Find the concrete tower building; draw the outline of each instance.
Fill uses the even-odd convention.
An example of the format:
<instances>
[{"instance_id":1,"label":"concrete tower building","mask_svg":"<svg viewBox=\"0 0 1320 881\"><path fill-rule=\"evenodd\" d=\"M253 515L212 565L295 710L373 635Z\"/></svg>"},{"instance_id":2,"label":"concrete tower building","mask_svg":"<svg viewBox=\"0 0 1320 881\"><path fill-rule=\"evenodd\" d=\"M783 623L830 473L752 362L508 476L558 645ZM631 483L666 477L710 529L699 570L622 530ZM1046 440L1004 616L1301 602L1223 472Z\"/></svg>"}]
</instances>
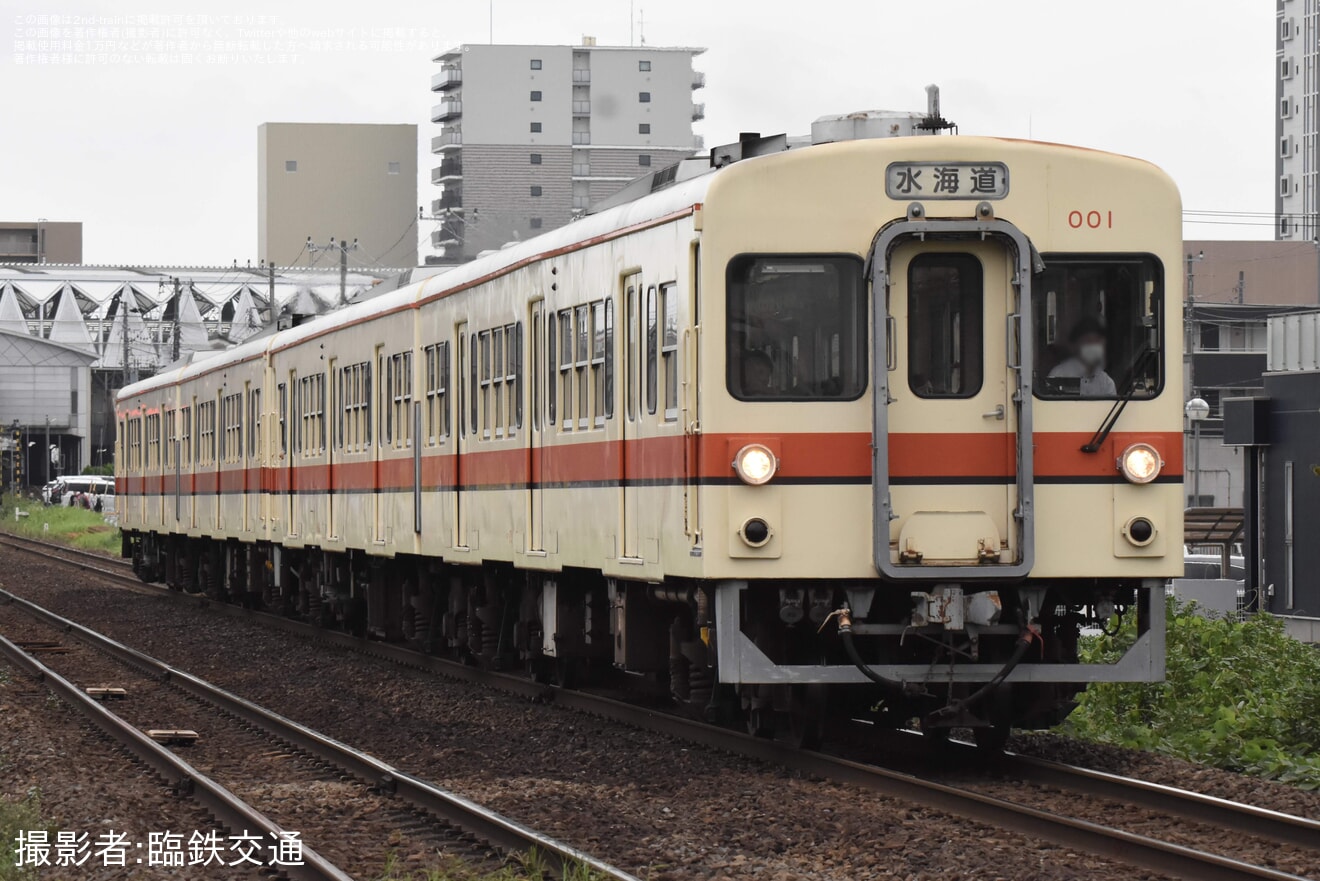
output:
<instances>
[{"instance_id":1,"label":"concrete tower building","mask_svg":"<svg viewBox=\"0 0 1320 881\"><path fill-rule=\"evenodd\" d=\"M1320 203L1317 199L1317 173L1320 168L1318 137L1320 130L1320 34L1320 0L1276 0L1276 236L1279 240L1314 241Z\"/></svg>"},{"instance_id":2,"label":"concrete tower building","mask_svg":"<svg viewBox=\"0 0 1320 881\"><path fill-rule=\"evenodd\" d=\"M334 266L340 261L337 253L326 254L306 248L309 235L323 249L329 246L331 236L349 243L356 239L358 247L347 254L349 266L410 267L417 265L417 126L412 124L331 124L265 123L258 128L258 259L280 266L309 265L319 260L322 266Z\"/></svg>"},{"instance_id":3,"label":"concrete tower building","mask_svg":"<svg viewBox=\"0 0 1320 881\"><path fill-rule=\"evenodd\" d=\"M431 241L449 256L469 256L564 224L635 177L675 163L702 146L691 126L704 117L704 105L693 103L692 92L704 86L704 75L693 70L693 59L703 48L603 47L586 37L581 46L463 45L435 57L442 69L432 77L431 89L442 97L430 117L443 128L432 140L432 152L440 161L432 170L432 182L442 188L432 205L434 214L445 217Z\"/></svg>"}]
</instances>

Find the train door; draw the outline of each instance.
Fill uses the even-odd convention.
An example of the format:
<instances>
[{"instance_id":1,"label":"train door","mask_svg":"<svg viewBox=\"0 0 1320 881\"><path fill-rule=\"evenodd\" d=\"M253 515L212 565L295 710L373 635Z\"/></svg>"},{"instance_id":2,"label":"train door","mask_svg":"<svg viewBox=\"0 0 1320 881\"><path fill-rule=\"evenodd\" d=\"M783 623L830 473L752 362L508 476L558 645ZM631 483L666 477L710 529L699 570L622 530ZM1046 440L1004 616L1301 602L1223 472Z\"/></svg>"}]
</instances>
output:
<instances>
[{"instance_id":1,"label":"train door","mask_svg":"<svg viewBox=\"0 0 1320 881\"><path fill-rule=\"evenodd\" d=\"M377 345L374 350L375 378L367 384L372 387L375 394L375 438L371 445L373 485L372 500L372 514L373 518L372 535L374 544L384 544L387 539L386 521L388 517L390 498L380 491L383 485L383 466L382 457L386 442L384 430L388 409L392 405L391 392L387 380L387 358L383 345Z\"/></svg>"},{"instance_id":2,"label":"train door","mask_svg":"<svg viewBox=\"0 0 1320 881\"><path fill-rule=\"evenodd\" d=\"M883 279L887 282L888 321L883 320L883 288L876 285L878 351L888 356L875 366L877 378L876 557L879 570L895 577L1003 577L1007 570L1022 572L1030 562L1030 398L1020 368L1026 357L1020 331L1017 283L1030 275L1019 270L1015 241L989 236L943 240L898 238L890 245Z\"/></svg>"},{"instance_id":3,"label":"train door","mask_svg":"<svg viewBox=\"0 0 1320 881\"><path fill-rule=\"evenodd\" d=\"M475 414L469 411L468 398L475 390L469 386L469 370L475 370L474 336L470 341L467 333L468 325L464 322L456 326L456 335L458 355L457 368L454 384L457 390L456 403L458 410L457 429L454 434L453 501L453 547L467 549L468 544L467 503L464 490L465 470L464 455L466 451L469 430L476 432Z\"/></svg>"},{"instance_id":4,"label":"train door","mask_svg":"<svg viewBox=\"0 0 1320 881\"><path fill-rule=\"evenodd\" d=\"M293 538L299 535L300 508L297 461L301 452L301 400L296 370L289 373L287 394L282 396L286 405L287 430L289 443L285 462L287 478L287 534Z\"/></svg>"},{"instance_id":5,"label":"train door","mask_svg":"<svg viewBox=\"0 0 1320 881\"><path fill-rule=\"evenodd\" d=\"M640 273L634 273L625 277L622 285L624 294L626 330L624 334L625 396L625 418L621 420L620 499L622 541L621 558L638 561L641 557L638 491L630 479L637 453L637 440L644 410L641 397L643 356L642 311L643 304L642 277Z\"/></svg>"},{"instance_id":6,"label":"train door","mask_svg":"<svg viewBox=\"0 0 1320 881\"><path fill-rule=\"evenodd\" d=\"M243 503L246 511L246 531L256 532L262 524L261 508L264 489L262 485L262 464L265 459L263 428L264 416L262 409L262 390L260 382L254 389L249 384L248 399L248 441L246 447L248 459L245 482L246 491Z\"/></svg>"},{"instance_id":7,"label":"train door","mask_svg":"<svg viewBox=\"0 0 1320 881\"><path fill-rule=\"evenodd\" d=\"M342 402L343 396L342 377L338 377L337 358L330 358L323 382L323 432L326 463L327 522L325 535L331 539L339 539L337 516L339 504L336 494L335 451L336 445L342 438Z\"/></svg>"},{"instance_id":8,"label":"train door","mask_svg":"<svg viewBox=\"0 0 1320 881\"><path fill-rule=\"evenodd\" d=\"M530 368L528 372L531 416L528 433L528 521L527 551L541 553L545 552L543 515L544 441L542 415L542 403L545 393L546 373L546 353L544 301L535 301L530 308Z\"/></svg>"},{"instance_id":9,"label":"train door","mask_svg":"<svg viewBox=\"0 0 1320 881\"><path fill-rule=\"evenodd\" d=\"M225 449L221 441L225 434L226 422L223 414L224 394L219 390L212 397L209 410L209 428L211 433L209 449L214 470L214 492L212 498L212 511L211 526L217 532L223 531L223 488Z\"/></svg>"}]
</instances>

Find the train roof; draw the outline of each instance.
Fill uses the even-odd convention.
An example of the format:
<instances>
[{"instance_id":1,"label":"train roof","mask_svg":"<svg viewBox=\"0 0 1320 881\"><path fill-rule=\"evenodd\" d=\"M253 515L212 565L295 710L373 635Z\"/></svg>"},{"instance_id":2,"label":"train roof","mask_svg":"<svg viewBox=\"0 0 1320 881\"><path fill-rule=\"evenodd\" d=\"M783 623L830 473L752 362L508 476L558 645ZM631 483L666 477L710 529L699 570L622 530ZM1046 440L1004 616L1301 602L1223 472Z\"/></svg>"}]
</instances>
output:
<instances>
[{"instance_id":1,"label":"train roof","mask_svg":"<svg viewBox=\"0 0 1320 881\"><path fill-rule=\"evenodd\" d=\"M820 151L874 149L878 152L897 152L920 141L919 150L924 153L931 143L991 143L1008 152L1028 150L1067 150L1152 165L1141 160L1087 148L1014 139L965 136L944 137L911 137L845 141L802 147L747 159L674 184L633 201L590 215L536 237L513 244L415 284L408 285L303 324L203 358L194 358L187 364L125 387L119 394L117 401L201 376L325 334L376 317L443 297L551 254L570 250L636 227L641 227L681 215L701 205L715 181L790 157L799 161L806 153Z\"/></svg>"},{"instance_id":2,"label":"train roof","mask_svg":"<svg viewBox=\"0 0 1320 881\"><path fill-rule=\"evenodd\" d=\"M128 398L262 356L267 351L277 351L334 330L434 299L533 261L543 255L583 245L630 228L649 224L688 211L701 203L712 177L718 172L713 171L644 198L581 219L567 225L468 262L443 273L363 302L349 305L333 313L291 328L188 363L123 388L117 399Z\"/></svg>"}]
</instances>

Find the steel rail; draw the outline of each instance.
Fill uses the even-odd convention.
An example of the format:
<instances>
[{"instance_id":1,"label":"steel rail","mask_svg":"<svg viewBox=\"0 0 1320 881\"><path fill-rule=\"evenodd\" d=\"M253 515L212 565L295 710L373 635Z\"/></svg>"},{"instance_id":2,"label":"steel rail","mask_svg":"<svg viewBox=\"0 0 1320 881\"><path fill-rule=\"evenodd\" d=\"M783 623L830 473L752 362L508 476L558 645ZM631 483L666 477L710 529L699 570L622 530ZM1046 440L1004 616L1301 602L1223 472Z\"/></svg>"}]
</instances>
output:
<instances>
[{"instance_id":1,"label":"steel rail","mask_svg":"<svg viewBox=\"0 0 1320 881\"><path fill-rule=\"evenodd\" d=\"M179 793L188 795L200 804L223 826L231 832L258 832L276 842L285 833L282 828L231 792L107 709L72 683L1 635L0 652L12 665L42 682L63 701L153 770ZM301 854L302 865L279 865L278 871L294 881L353 881L352 877L319 855L304 842Z\"/></svg>"},{"instance_id":2,"label":"steel rail","mask_svg":"<svg viewBox=\"0 0 1320 881\"><path fill-rule=\"evenodd\" d=\"M1289 814L1152 782L1014 753L1006 753L1000 768L1037 785L1047 785L1122 802L1303 849L1320 851L1320 821Z\"/></svg>"},{"instance_id":3,"label":"steel rail","mask_svg":"<svg viewBox=\"0 0 1320 881\"><path fill-rule=\"evenodd\" d=\"M539 684L528 679L419 653L404 646L364 639L299 621L146 584L112 571L92 570L132 590L193 603L232 617L246 619L306 638L406 666L532 698L717 749L921 804L972 820L1136 866L1197 881L1243 881L1247 879L1297 880L1298 876L1079 819L1067 817L891 769L804 750L668 713L594 694ZM1112 797L1162 799L1167 806L1197 805L1186 810L1217 811L1200 800L1176 801L1174 794L1182 791L1167 787L1164 793L1138 789L1111 789ZM1246 811L1233 814L1237 822L1264 823L1269 811L1240 804ZM1305 832L1315 821L1278 814L1291 819L1289 825ZM1122 778L1110 775L1105 785L1120 787ZM31 552L57 560L64 558L26 547ZM1316 851L1316 841L1307 840L1301 846ZM1244 831L1235 825L1227 827L1236 835Z\"/></svg>"},{"instance_id":4,"label":"steel rail","mask_svg":"<svg viewBox=\"0 0 1320 881\"><path fill-rule=\"evenodd\" d=\"M559 877L576 866L588 866L595 875L623 881L638 881L632 875L461 796L435 786L398 769L377 758L258 705L191 674L156 659L5 590L0 590L0 603L8 603L133 668L169 684L365 782L416 807L510 855L535 851Z\"/></svg>"}]
</instances>

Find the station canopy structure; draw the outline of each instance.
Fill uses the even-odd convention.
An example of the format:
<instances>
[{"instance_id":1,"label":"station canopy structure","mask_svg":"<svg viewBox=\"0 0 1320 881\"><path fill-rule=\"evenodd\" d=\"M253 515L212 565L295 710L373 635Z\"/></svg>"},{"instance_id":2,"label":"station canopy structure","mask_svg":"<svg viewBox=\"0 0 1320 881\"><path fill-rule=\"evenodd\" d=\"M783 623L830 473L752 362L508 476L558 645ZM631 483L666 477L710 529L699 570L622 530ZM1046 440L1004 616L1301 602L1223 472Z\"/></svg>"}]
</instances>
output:
<instances>
[{"instance_id":1,"label":"station canopy structure","mask_svg":"<svg viewBox=\"0 0 1320 881\"><path fill-rule=\"evenodd\" d=\"M345 304L395 286L396 269L373 273L358 269L349 270L342 294L339 267L321 269L305 267L282 268L212 267L113 267L18 264L0 264L0 328L83 349L98 356L92 370L129 371L147 376L179 358L183 360L230 347L275 326L286 327L294 315L305 317L331 312Z\"/></svg>"}]
</instances>

